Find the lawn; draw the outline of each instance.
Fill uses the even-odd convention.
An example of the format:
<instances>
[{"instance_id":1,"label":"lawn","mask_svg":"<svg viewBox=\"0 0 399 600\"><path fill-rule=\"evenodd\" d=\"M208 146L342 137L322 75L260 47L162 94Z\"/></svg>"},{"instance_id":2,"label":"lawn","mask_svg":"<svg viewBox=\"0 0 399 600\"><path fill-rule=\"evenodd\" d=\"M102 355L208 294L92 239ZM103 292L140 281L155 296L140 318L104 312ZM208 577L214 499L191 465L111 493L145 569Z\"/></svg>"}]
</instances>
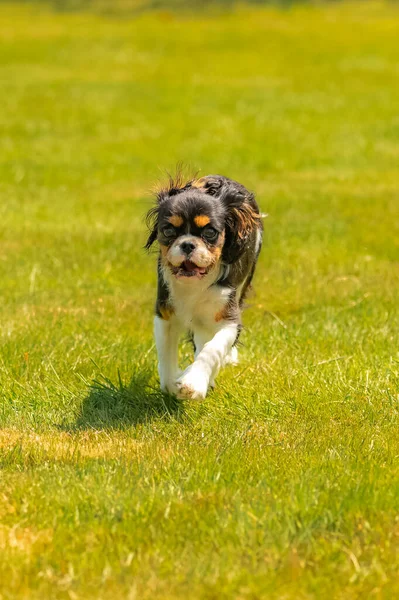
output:
<instances>
[{"instance_id":1,"label":"lawn","mask_svg":"<svg viewBox=\"0 0 399 600\"><path fill-rule=\"evenodd\" d=\"M370 3L297 6L286 9L241 6L224 15L218 10L195 15L165 11L132 15L54 12L47 4L0 4L1 53L0 221L1 341L0 370L0 599L132 600L393 598L399 595L399 314L399 43L399 8L394 4ZM159 393L151 322L155 292L155 254L146 255L144 215L151 204L150 189L181 159L200 174L223 173L254 189L266 218L265 242L255 279L255 289L245 315L239 366L226 368L205 402L182 402ZM187 365L192 351L185 343L180 359Z\"/></svg>"}]
</instances>

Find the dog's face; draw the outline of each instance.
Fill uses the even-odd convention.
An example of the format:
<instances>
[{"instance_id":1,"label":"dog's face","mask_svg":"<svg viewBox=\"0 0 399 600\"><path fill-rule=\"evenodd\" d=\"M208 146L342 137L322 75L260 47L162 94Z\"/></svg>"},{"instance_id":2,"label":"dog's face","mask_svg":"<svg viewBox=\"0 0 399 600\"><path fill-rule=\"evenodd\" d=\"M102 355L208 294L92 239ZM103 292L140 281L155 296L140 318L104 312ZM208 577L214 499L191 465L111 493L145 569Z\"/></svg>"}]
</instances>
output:
<instances>
[{"instance_id":1,"label":"dog's face","mask_svg":"<svg viewBox=\"0 0 399 600\"><path fill-rule=\"evenodd\" d=\"M145 247L149 248L156 239L160 245L162 267L170 272L171 276L182 282L194 282L202 279L219 268L221 263L230 264L236 261L244 250L248 237L255 228L259 226L260 218L252 195L241 185L221 176L209 176L184 183L171 180L169 187L157 193L157 205L148 213L147 218L151 231Z\"/></svg>"},{"instance_id":2,"label":"dog's face","mask_svg":"<svg viewBox=\"0 0 399 600\"><path fill-rule=\"evenodd\" d=\"M176 196L172 196L161 204L158 216L158 232L157 237L160 245L163 268L168 268L176 279L184 281L194 281L203 278L219 265L225 238L225 211L223 206L195 189L191 189Z\"/></svg>"}]
</instances>

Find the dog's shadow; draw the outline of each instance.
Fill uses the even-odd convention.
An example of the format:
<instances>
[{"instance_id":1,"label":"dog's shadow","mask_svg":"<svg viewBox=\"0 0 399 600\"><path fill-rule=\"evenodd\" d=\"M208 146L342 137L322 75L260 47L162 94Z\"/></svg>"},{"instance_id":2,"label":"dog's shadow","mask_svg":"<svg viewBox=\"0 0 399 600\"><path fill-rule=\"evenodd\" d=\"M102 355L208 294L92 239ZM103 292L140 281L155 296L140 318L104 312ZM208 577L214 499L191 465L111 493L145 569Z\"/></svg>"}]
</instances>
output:
<instances>
[{"instance_id":1,"label":"dog's shadow","mask_svg":"<svg viewBox=\"0 0 399 600\"><path fill-rule=\"evenodd\" d=\"M117 384L105 377L95 381L91 384L88 395L84 399L74 424L68 430L123 428L156 420L175 419L179 420L183 413L183 405L176 397L163 393L151 384L152 374L148 369L134 374L129 384L124 384L119 376Z\"/></svg>"}]
</instances>

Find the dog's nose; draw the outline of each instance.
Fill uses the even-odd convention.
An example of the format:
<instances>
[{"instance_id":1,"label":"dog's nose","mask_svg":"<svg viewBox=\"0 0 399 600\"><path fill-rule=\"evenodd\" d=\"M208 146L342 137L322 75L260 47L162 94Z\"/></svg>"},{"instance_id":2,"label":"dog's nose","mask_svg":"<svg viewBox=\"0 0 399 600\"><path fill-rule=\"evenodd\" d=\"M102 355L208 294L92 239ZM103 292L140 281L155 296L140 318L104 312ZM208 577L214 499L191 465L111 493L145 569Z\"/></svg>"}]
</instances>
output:
<instances>
[{"instance_id":1,"label":"dog's nose","mask_svg":"<svg viewBox=\"0 0 399 600\"><path fill-rule=\"evenodd\" d=\"M180 246L181 249L187 256L191 254L191 253L195 248L195 244L191 242L187 241L183 242L182 242Z\"/></svg>"}]
</instances>

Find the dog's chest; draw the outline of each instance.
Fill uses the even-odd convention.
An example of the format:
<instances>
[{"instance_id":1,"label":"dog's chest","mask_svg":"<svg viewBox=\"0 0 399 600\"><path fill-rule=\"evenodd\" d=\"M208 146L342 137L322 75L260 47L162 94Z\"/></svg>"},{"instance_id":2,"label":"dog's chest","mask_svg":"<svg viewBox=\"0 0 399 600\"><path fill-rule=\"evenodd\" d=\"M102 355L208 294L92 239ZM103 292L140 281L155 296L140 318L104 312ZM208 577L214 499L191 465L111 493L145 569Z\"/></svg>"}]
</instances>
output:
<instances>
[{"instance_id":1,"label":"dog's chest","mask_svg":"<svg viewBox=\"0 0 399 600\"><path fill-rule=\"evenodd\" d=\"M218 321L218 315L228 301L231 290L225 287L214 285L204 290L176 289L173 294L173 305L176 317L185 327L192 328L211 327L216 325Z\"/></svg>"}]
</instances>

